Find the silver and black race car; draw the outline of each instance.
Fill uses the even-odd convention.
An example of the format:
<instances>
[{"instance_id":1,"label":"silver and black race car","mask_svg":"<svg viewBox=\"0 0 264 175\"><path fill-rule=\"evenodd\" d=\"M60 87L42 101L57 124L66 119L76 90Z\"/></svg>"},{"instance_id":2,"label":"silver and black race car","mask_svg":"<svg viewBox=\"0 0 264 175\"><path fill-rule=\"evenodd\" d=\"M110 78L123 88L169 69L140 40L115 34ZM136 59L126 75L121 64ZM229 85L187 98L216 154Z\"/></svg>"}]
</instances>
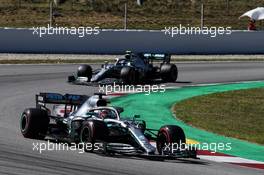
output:
<instances>
[{"instance_id":1,"label":"silver and black race car","mask_svg":"<svg viewBox=\"0 0 264 175\"><path fill-rule=\"evenodd\" d=\"M116 82L114 83L135 84L140 84L159 79L165 82L176 82L178 75L178 70L176 65L170 63L170 58L171 58L169 54L141 54L143 53L135 54L127 51L123 58L117 58L115 63L113 64L106 63L101 66L101 69L93 70L90 65L82 65L78 67L77 73L68 77L68 82L79 84L84 84L88 85L95 82L101 84L105 84Z\"/></svg>"},{"instance_id":2,"label":"silver and black race car","mask_svg":"<svg viewBox=\"0 0 264 175\"><path fill-rule=\"evenodd\" d=\"M83 95L79 95L69 94L63 95L55 93L41 93L36 95L36 107L25 109L21 116L20 125L22 135L26 138L38 139L51 138L60 141L71 143L77 143L92 144L92 149L86 150L90 152L111 153L110 155L117 154L138 156L147 157L157 157L166 159L185 158L196 158L196 150L188 147L181 147L186 141L184 132L179 126L173 125L167 125L163 126L158 130L150 129L146 127L146 122L142 120L141 121L137 115L131 118L121 118L121 113L123 112L123 108L111 106L108 106L108 100L104 99L102 94L97 94L90 97ZM51 110L53 105L64 105L64 116L58 115ZM95 143L99 149L94 149Z\"/></svg>"}]
</instances>

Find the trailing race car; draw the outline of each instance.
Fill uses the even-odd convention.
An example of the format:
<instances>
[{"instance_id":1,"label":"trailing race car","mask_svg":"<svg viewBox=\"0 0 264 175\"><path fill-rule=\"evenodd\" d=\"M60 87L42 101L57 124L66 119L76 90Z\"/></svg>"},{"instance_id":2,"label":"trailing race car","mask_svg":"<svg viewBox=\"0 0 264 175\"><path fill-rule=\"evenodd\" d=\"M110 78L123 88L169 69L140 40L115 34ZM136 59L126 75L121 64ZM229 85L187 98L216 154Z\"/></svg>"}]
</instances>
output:
<instances>
[{"instance_id":1,"label":"trailing race car","mask_svg":"<svg viewBox=\"0 0 264 175\"><path fill-rule=\"evenodd\" d=\"M72 143L91 143L93 148L86 151L94 152L99 151L94 149L95 143L101 143L99 147L101 153L121 154L139 156L153 157L157 156L165 159L170 158L178 158L182 157L187 158L196 158L196 150L194 149L177 147L179 148L168 149L169 146L175 146L175 144L184 144L186 140L184 132L179 126L171 125L166 125L157 130L150 129L146 127L146 122L142 120L141 121L137 115L130 119L121 119L120 115L124 108L107 106L108 101L103 98L103 94L97 94L90 97L83 95L77 95L69 94L63 95L55 93L41 93L36 96L36 107L25 109L21 116L20 126L22 135L26 138L39 139L43 139L47 136L57 140ZM52 115L53 112L47 107L56 104L65 105L65 112L63 117ZM156 141L156 147L151 144L151 140Z\"/></svg>"},{"instance_id":2,"label":"trailing race car","mask_svg":"<svg viewBox=\"0 0 264 175\"><path fill-rule=\"evenodd\" d=\"M117 58L115 64L104 63L101 68L93 71L91 65L82 65L78 67L77 74L68 77L68 82L72 82L76 84L85 84L89 85L92 82L96 82L104 84L112 83L114 82L119 83L130 84L145 83L152 80L160 79L166 82L176 82L178 75L178 70L176 65L170 63L170 55L166 54L134 54L128 51L127 51L124 58ZM154 61L159 61L159 64L154 64Z\"/></svg>"}]
</instances>

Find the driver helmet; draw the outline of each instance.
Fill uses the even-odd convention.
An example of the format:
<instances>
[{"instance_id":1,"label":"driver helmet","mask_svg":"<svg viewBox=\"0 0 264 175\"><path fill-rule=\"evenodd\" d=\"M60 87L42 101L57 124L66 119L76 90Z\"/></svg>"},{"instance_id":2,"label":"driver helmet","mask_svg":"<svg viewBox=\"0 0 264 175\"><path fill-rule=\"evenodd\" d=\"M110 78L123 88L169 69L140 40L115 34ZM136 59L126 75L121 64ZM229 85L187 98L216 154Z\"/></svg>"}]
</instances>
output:
<instances>
[{"instance_id":1,"label":"driver helmet","mask_svg":"<svg viewBox=\"0 0 264 175\"><path fill-rule=\"evenodd\" d=\"M100 113L99 117L100 115L100 118L104 119L108 117L109 117L110 113L108 112L110 111L104 110Z\"/></svg>"},{"instance_id":2,"label":"driver helmet","mask_svg":"<svg viewBox=\"0 0 264 175\"><path fill-rule=\"evenodd\" d=\"M126 59L130 59L131 57L132 52L130 51L126 51L125 57Z\"/></svg>"}]
</instances>

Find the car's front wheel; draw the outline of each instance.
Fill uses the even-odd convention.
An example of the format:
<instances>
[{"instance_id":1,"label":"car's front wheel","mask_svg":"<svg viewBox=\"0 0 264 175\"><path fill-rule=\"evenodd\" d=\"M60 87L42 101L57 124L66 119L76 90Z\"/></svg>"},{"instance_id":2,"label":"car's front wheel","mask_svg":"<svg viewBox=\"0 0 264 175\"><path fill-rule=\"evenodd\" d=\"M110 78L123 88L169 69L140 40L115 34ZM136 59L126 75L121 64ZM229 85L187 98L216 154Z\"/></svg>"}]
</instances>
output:
<instances>
[{"instance_id":1,"label":"car's front wheel","mask_svg":"<svg viewBox=\"0 0 264 175\"><path fill-rule=\"evenodd\" d=\"M86 152L92 152L97 150L102 143L102 141L105 141L108 134L108 129L106 125L103 121L99 121L96 120L92 121L84 121L82 124L82 126L80 132L80 143L82 143ZM99 141L97 144L96 141Z\"/></svg>"},{"instance_id":2,"label":"car's front wheel","mask_svg":"<svg viewBox=\"0 0 264 175\"><path fill-rule=\"evenodd\" d=\"M173 151L175 151L179 149L181 146L181 148L185 146L186 142L186 138L184 132L181 127L174 125L165 125L160 128L158 132L156 144L157 146L157 150L159 154L164 154L168 153L173 154Z\"/></svg>"},{"instance_id":3,"label":"car's front wheel","mask_svg":"<svg viewBox=\"0 0 264 175\"><path fill-rule=\"evenodd\" d=\"M77 76L80 77L87 77L89 81L91 80L92 76L92 67L89 65L80 65L78 68L77 72Z\"/></svg>"}]
</instances>

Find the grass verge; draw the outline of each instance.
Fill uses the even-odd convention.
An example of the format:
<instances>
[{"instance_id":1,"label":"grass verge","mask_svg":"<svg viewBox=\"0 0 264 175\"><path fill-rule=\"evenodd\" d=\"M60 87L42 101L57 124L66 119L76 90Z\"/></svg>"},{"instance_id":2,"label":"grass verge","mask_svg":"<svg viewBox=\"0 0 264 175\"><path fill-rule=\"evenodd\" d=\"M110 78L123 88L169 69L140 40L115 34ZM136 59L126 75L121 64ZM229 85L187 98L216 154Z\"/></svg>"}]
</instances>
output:
<instances>
[{"instance_id":1,"label":"grass verge","mask_svg":"<svg viewBox=\"0 0 264 175\"><path fill-rule=\"evenodd\" d=\"M158 0L145 0L143 6L138 6L135 0L95 0L62 0L66 2L59 5L54 10L61 15L55 18L54 24L61 26L75 27L82 26L97 26L101 28L110 28L119 29L124 27L124 3L127 2L127 29L164 29L164 27L173 26L179 26L179 24L196 27L200 26L201 10L201 3L204 4L204 26L226 27L229 26L233 29L247 29L248 18L238 19L244 12L263 5L263 0L252 0L248 1L242 0L229 1L225 0L173 0L160 1ZM0 7L0 26L5 27L21 27L46 26L49 22L49 0L1 0ZM257 28L259 29L263 27L263 23L257 22Z\"/></svg>"},{"instance_id":2,"label":"grass verge","mask_svg":"<svg viewBox=\"0 0 264 175\"><path fill-rule=\"evenodd\" d=\"M232 137L260 144L264 144L264 99L264 88L256 88L258 89L242 90L232 91L221 93L217 93L209 95L194 97L180 102L173 106L173 111L179 119L192 126L229 137Z\"/></svg>"}]
</instances>

